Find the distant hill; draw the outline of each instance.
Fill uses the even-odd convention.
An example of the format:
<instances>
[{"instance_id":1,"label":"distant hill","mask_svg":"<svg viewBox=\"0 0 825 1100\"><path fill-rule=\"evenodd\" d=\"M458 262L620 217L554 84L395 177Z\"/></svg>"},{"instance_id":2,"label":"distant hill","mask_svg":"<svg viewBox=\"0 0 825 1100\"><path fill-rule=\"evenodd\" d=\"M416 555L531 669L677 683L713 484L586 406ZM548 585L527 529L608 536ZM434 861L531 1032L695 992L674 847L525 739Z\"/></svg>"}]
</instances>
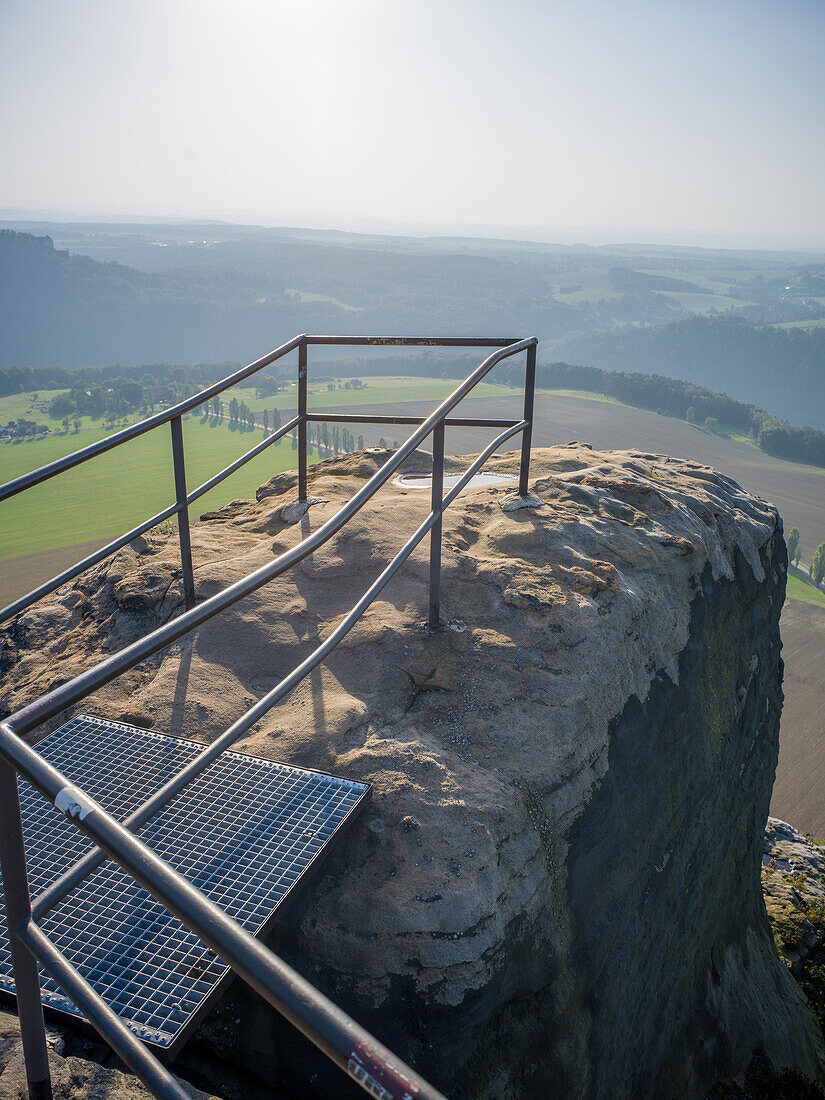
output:
<instances>
[{"instance_id":1,"label":"distant hill","mask_svg":"<svg viewBox=\"0 0 825 1100\"><path fill-rule=\"evenodd\" d=\"M735 317L694 317L655 327L624 329L559 340L553 345L553 354L568 361L608 370L654 374L683 379L756 405L795 423L825 429L825 329L789 330L755 325Z\"/></svg>"},{"instance_id":2,"label":"distant hill","mask_svg":"<svg viewBox=\"0 0 825 1100\"><path fill-rule=\"evenodd\" d=\"M291 300L273 277L252 279L240 273L145 272L113 262L104 263L55 249L51 238L0 230L0 366L67 366L166 360L189 362L207 359L253 357L299 330L306 321L323 329L338 311L322 301L308 306Z\"/></svg>"},{"instance_id":3,"label":"distant hill","mask_svg":"<svg viewBox=\"0 0 825 1100\"><path fill-rule=\"evenodd\" d=\"M143 270L55 249L51 238L0 230L0 366L91 366L117 362L249 360L301 331L373 332L467 334L482 331L500 336L542 330L559 336L580 326L573 308L553 302L539 273L525 265L472 255L411 255L291 242L241 247L235 242L220 243L199 256L199 267Z\"/></svg>"},{"instance_id":4,"label":"distant hill","mask_svg":"<svg viewBox=\"0 0 825 1100\"><path fill-rule=\"evenodd\" d=\"M608 278L612 284L622 291L628 292L641 290L705 294L706 289L694 283L677 278L658 274L654 275L621 267L611 269L608 273Z\"/></svg>"}]
</instances>

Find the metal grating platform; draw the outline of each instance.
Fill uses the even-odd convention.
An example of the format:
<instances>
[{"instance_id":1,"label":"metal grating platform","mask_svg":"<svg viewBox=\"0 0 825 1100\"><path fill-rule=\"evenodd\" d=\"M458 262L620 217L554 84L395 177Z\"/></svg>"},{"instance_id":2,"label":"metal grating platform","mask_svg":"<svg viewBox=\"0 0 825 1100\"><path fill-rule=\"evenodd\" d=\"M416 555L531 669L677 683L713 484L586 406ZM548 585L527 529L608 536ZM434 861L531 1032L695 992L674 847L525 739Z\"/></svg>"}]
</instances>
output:
<instances>
[{"instance_id":1,"label":"metal grating platform","mask_svg":"<svg viewBox=\"0 0 825 1100\"><path fill-rule=\"evenodd\" d=\"M254 935L264 930L298 886L302 886L369 798L369 785L227 751L139 832L142 839ZM40 923L55 943L140 1038L164 1048L177 1048L231 975L228 966L110 860L72 890ZM203 745L80 714L38 744L38 752L121 820L203 749ZM94 845L23 780L18 781L31 889L35 896ZM44 1004L55 1010L82 1018L52 980L41 972ZM14 992L7 937L0 935L0 991Z\"/></svg>"}]
</instances>

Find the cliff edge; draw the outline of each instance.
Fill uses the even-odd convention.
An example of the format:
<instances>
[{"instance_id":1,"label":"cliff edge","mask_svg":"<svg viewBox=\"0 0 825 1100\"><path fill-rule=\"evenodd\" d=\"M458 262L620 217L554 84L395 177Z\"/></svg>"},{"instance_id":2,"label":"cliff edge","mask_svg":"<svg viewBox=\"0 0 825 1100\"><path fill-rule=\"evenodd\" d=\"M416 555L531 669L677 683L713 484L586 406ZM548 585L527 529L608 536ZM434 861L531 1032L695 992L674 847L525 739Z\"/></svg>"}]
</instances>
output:
<instances>
[{"instance_id":1,"label":"cliff edge","mask_svg":"<svg viewBox=\"0 0 825 1100\"><path fill-rule=\"evenodd\" d=\"M782 671L779 616L784 596L786 554L777 511L710 468L642 452L599 452L574 444L533 452L530 508L511 509L513 485L472 488L445 515L441 631L431 636L420 628L427 606L427 549L423 544L330 659L238 745L246 752L370 781L375 791L366 815L271 940L292 963L451 1097L704 1097L720 1079L741 1079L755 1057L822 1082L825 1060L819 1028L774 947L760 887L763 839L778 752ZM429 493L396 484L383 489L333 541L307 561L85 702L85 711L200 740L211 740L317 645L429 510ZM146 538L14 622L3 638L4 704L10 711L177 612L181 605L175 536ZM312 508L297 515L294 474L276 476L252 502L235 502L192 528L198 596L207 597L288 547L325 521L387 457L376 450L322 463L311 473ZM183 1060L197 1058L198 1046L251 1071L264 1089L287 1083L300 1096L349 1096L343 1078L252 995L237 987L205 1023ZM515 474L517 455L491 459L488 471Z\"/></svg>"}]
</instances>

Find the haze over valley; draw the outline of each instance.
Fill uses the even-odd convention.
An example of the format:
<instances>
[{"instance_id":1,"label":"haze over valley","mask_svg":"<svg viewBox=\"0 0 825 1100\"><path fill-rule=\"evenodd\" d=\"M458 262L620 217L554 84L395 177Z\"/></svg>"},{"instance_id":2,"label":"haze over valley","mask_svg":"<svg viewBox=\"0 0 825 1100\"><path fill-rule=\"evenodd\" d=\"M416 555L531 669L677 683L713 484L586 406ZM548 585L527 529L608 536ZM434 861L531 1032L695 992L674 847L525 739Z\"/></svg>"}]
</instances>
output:
<instances>
[{"instance_id":1,"label":"haze over valley","mask_svg":"<svg viewBox=\"0 0 825 1100\"><path fill-rule=\"evenodd\" d=\"M353 1L15 0L0 7L0 149L0 858L10 941L0 934L0 995L20 997L21 1017L0 1015L0 1100L57 1096L139 1099L150 1046L210 1100L312 1098L572 1100L825 1100L825 97L822 80L825 7L815 0L661 3L657 0ZM40 941L64 920L73 970L61 969ZM85 1041L85 979L113 1008L94 1007L99 1044ZM92 839L103 861L87 874L66 871ZM147 844L204 893L185 889L141 845ZM267 947L264 953L209 907L214 902ZM45 1042L40 1001L57 1029ZM243 979L226 992L228 958Z\"/></svg>"}]
</instances>

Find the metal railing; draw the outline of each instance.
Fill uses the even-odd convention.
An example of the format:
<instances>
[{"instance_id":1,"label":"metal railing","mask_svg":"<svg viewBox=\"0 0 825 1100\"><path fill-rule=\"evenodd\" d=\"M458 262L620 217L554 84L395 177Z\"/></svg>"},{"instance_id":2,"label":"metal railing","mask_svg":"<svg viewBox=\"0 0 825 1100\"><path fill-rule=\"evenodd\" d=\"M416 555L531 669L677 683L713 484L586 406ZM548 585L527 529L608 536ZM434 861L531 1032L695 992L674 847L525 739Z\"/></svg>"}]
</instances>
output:
<instances>
[{"instance_id":1,"label":"metal railing","mask_svg":"<svg viewBox=\"0 0 825 1100\"><path fill-rule=\"evenodd\" d=\"M367 1092L394 1100L443 1100L442 1095L161 859L133 834L319 665L352 628L421 541L430 533L429 629L438 630L442 514L502 442L521 432L519 493L526 493L529 470L537 339L514 340L301 336L182 403L0 487L0 502L165 423L171 423L176 503L7 608L4 617L23 609L174 513L178 514L185 612L0 722L0 862L30 1100L50 1100L51 1088L38 969L39 963L153 1094L166 1100L186 1100L183 1089L48 938L37 921L108 857L114 860ZM24 736L300 562L340 530L432 432L433 438L432 496L429 514L337 627L305 660L121 824L25 742ZM331 518L290 550L200 604L195 603L187 505L297 425L298 431L298 499L307 500L307 423L315 420L418 425L415 431L375 474ZM497 347L428 417L356 417L307 411L307 349L310 344ZM186 494L181 416L297 348L299 356L298 416L199 488ZM18 772L97 845L34 900L30 897L17 784ZM526 351L523 417L520 421L450 418L448 414L499 361ZM443 494L445 425L503 428L447 493Z\"/></svg>"}]
</instances>

